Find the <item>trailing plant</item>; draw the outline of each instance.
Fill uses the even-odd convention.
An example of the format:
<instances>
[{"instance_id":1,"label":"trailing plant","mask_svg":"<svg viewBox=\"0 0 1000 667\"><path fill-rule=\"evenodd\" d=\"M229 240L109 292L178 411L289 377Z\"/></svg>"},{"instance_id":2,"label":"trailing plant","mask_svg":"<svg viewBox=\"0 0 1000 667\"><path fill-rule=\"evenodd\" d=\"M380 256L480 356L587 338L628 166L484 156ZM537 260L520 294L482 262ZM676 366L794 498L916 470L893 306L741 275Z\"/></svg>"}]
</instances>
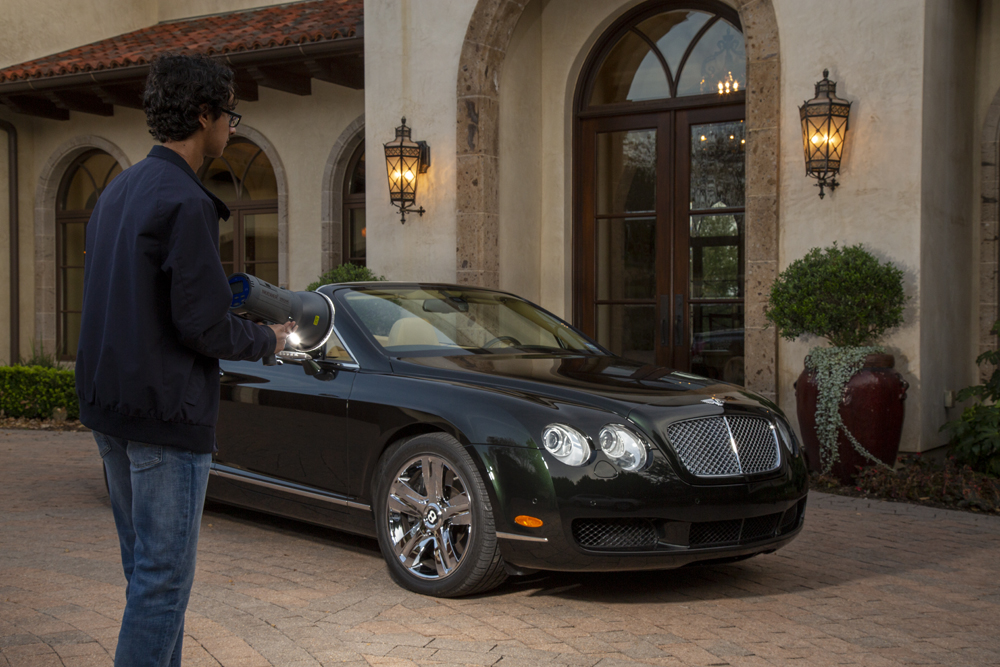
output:
<instances>
[{"instance_id":1,"label":"trailing plant","mask_svg":"<svg viewBox=\"0 0 1000 667\"><path fill-rule=\"evenodd\" d=\"M906 298L903 287L903 272L888 262L882 263L860 244L842 248L835 244L826 249L814 248L802 258L791 263L777 278L772 287L765 313L768 320L776 325L782 338L793 340L804 334L826 337L835 347L859 347L873 344L889 330L901 324Z\"/></svg>"},{"instance_id":2,"label":"trailing plant","mask_svg":"<svg viewBox=\"0 0 1000 667\"><path fill-rule=\"evenodd\" d=\"M813 348L805 359L805 367L816 375L818 395L815 419L816 423L817 437L820 443L820 456L823 474L829 473L833 465L839 460L838 443L838 432L843 432L853 449L865 458L880 466L888 468L884 463L869 453L847 429L840 415L839 408L850 380L862 367L866 356L885 352L883 348L874 346L852 347Z\"/></svg>"},{"instance_id":3,"label":"trailing plant","mask_svg":"<svg viewBox=\"0 0 1000 667\"><path fill-rule=\"evenodd\" d=\"M75 376L74 371L33 366L0 367L0 416L46 419L50 417L55 408L65 408L67 419L77 419L79 415L79 407L75 387Z\"/></svg>"},{"instance_id":4,"label":"trailing plant","mask_svg":"<svg viewBox=\"0 0 1000 667\"><path fill-rule=\"evenodd\" d=\"M967 387L958 393L957 398L960 402L975 399L975 403L964 409L960 417L943 425L940 429L951 431L951 453L958 462L966 464L978 472L1000 477L1000 392L1000 351L987 351L979 356L976 361L979 366L994 366L990 378L983 384ZM994 324L991 334L1000 334L1000 320Z\"/></svg>"},{"instance_id":5,"label":"trailing plant","mask_svg":"<svg viewBox=\"0 0 1000 667\"><path fill-rule=\"evenodd\" d=\"M319 276L317 281L310 284L306 287L306 291L312 291L323 285L338 283L378 281L382 281L386 280L385 276L381 276L377 275L365 266L349 263L345 263L327 271Z\"/></svg>"}]
</instances>

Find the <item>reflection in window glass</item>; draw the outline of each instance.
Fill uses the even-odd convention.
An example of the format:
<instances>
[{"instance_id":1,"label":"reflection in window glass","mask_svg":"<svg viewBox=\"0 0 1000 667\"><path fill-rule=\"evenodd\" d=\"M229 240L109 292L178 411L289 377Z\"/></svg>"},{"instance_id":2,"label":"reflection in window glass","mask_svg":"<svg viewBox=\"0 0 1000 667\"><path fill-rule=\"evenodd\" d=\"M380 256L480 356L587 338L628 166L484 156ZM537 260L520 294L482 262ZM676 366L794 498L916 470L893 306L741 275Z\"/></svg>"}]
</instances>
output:
<instances>
[{"instance_id":1,"label":"reflection in window glass","mask_svg":"<svg viewBox=\"0 0 1000 667\"><path fill-rule=\"evenodd\" d=\"M744 279L740 260L743 249L743 214L729 215L710 215L690 216L690 254L691 298L740 298Z\"/></svg>"},{"instance_id":2,"label":"reflection in window glass","mask_svg":"<svg viewBox=\"0 0 1000 667\"><path fill-rule=\"evenodd\" d=\"M590 104L595 105L638 101L671 97L667 76L654 52L644 40L634 32L627 32L612 49L604 61L596 77L591 95Z\"/></svg>"},{"instance_id":3,"label":"reflection in window glass","mask_svg":"<svg viewBox=\"0 0 1000 667\"><path fill-rule=\"evenodd\" d=\"M740 385L744 385L744 308L742 304L691 304L690 309L691 337L691 369L694 374Z\"/></svg>"},{"instance_id":4,"label":"reflection in window glass","mask_svg":"<svg viewBox=\"0 0 1000 667\"><path fill-rule=\"evenodd\" d=\"M696 210L724 207L743 207L745 183L745 125L743 120L691 126L691 209Z\"/></svg>"},{"instance_id":5,"label":"reflection in window glass","mask_svg":"<svg viewBox=\"0 0 1000 667\"><path fill-rule=\"evenodd\" d=\"M276 199L278 195L276 179L272 165L263 150L245 139L235 138L227 146L222 156L208 162L202 169L201 179L207 189L228 204L242 202Z\"/></svg>"},{"instance_id":6,"label":"reflection in window glass","mask_svg":"<svg viewBox=\"0 0 1000 667\"><path fill-rule=\"evenodd\" d=\"M496 353L505 354L581 352L600 353L599 349L566 324L527 302L505 295L475 290L392 289L352 290L345 295L346 303L379 345L391 353L424 356Z\"/></svg>"},{"instance_id":7,"label":"reflection in window glass","mask_svg":"<svg viewBox=\"0 0 1000 667\"><path fill-rule=\"evenodd\" d=\"M604 300L654 298L656 286L655 264L656 242L656 218L632 218L628 219L598 219L597 224L597 239L596 243L597 299Z\"/></svg>"},{"instance_id":8,"label":"reflection in window glass","mask_svg":"<svg viewBox=\"0 0 1000 667\"><path fill-rule=\"evenodd\" d=\"M680 96L737 92L746 88L746 57L743 35L726 21L719 19L699 40L685 64L679 80L677 95Z\"/></svg>"},{"instance_id":9,"label":"reflection in window glass","mask_svg":"<svg viewBox=\"0 0 1000 667\"><path fill-rule=\"evenodd\" d=\"M655 188L657 147L655 129L601 133L597 135L597 213L605 214L643 212L655 210L656 198Z\"/></svg>"},{"instance_id":10,"label":"reflection in window glass","mask_svg":"<svg viewBox=\"0 0 1000 667\"><path fill-rule=\"evenodd\" d=\"M646 35L656 43L657 47L663 55L673 76L677 77L683 56L691 42L703 26L714 16L706 12L687 10L665 12L649 18L637 25L637 29Z\"/></svg>"},{"instance_id":11,"label":"reflection in window glass","mask_svg":"<svg viewBox=\"0 0 1000 667\"><path fill-rule=\"evenodd\" d=\"M596 318L597 341L613 353L632 360L647 364L655 364L655 306L650 304L636 305L618 304L597 305Z\"/></svg>"}]
</instances>

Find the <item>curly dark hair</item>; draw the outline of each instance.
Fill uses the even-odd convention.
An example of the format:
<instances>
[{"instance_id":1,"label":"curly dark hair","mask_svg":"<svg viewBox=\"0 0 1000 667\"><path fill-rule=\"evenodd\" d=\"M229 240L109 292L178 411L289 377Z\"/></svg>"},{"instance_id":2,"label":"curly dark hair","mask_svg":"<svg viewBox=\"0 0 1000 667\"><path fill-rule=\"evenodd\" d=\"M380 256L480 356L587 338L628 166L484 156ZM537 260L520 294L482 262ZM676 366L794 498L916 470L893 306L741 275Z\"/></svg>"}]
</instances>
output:
<instances>
[{"instance_id":1,"label":"curly dark hair","mask_svg":"<svg viewBox=\"0 0 1000 667\"><path fill-rule=\"evenodd\" d=\"M234 106L234 73L230 68L219 62L203 56L164 54L152 60L142 101L150 133L160 142L185 140L200 128L198 117L207 108L218 118L224 110L231 110Z\"/></svg>"}]
</instances>

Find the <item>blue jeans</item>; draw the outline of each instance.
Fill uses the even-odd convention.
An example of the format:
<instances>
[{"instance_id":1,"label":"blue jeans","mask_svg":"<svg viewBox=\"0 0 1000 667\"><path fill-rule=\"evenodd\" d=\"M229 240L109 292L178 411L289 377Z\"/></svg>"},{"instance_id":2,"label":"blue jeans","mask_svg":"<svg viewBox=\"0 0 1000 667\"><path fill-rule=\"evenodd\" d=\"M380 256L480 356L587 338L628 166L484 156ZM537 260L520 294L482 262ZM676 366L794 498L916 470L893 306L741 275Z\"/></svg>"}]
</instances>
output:
<instances>
[{"instance_id":1,"label":"blue jeans","mask_svg":"<svg viewBox=\"0 0 1000 667\"><path fill-rule=\"evenodd\" d=\"M178 667L181 663L184 619L195 571L197 544L212 454L200 454L173 447L140 443L94 432L94 436L104 463L126 580L126 604L115 657L115 667Z\"/></svg>"}]
</instances>

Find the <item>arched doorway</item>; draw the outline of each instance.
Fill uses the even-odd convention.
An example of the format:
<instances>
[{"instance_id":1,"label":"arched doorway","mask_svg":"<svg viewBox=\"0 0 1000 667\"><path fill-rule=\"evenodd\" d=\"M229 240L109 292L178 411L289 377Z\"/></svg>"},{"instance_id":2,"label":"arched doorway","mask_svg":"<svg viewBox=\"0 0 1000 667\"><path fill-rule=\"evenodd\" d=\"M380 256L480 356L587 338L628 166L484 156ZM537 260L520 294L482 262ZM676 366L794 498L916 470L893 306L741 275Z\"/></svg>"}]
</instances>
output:
<instances>
[{"instance_id":1,"label":"arched doorway","mask_svg":"<svg viewBox=\"0 0 1000 667\"><path fill-rule=\"evenodd\" d=\"M79 336L82 307L86 228L98 198L114 177L123 171L117 160L106 152L95 149L82 154L71 163L60 184L57 196L56 215L56 292L57 314L56 323L57 357L61 360L75 360Z\"/></svg>"},{"instance_id":2,"label":"arched doorway","mask_svg":"<svg viewBox=\"0 0 1000 667\"><path fill-rule=\"evenodd\" d=\"M278 183L270 161L262 149L248 139L237 137L230 141L221 157L206 161L199 173L199 177L207 188L226 203L231 213L229 221L220 221L220 255L226 273L247 272L275 285L279 285L279 232Z\"/></svg>"},{"instance_id":3,"label":"arched doorway","mask_svg":"<svg viewBox=\"0 0 1000 667\"><path fill-rule=\"evenodd\" d=\"M366 266L366 214L365 203L366 199L365 172L365 144L363 140L351 157L344 180L343 203L343 262Z\"/></svg>"},{"instance_id":4,"label":"arched doorway","mask_svg":"<svg viewBox=\"0 0 1000 667\"><path fill-rule=\"evenodd\" d=\"M574 136L574 317L577 324L615 352L649 364L668 366L742 384L744 379L745 273L745 116L746 52L738 13L720 2L648 2L623 15L597 42L581 74L575 101Z\"/></svg>"}]
</instances>

